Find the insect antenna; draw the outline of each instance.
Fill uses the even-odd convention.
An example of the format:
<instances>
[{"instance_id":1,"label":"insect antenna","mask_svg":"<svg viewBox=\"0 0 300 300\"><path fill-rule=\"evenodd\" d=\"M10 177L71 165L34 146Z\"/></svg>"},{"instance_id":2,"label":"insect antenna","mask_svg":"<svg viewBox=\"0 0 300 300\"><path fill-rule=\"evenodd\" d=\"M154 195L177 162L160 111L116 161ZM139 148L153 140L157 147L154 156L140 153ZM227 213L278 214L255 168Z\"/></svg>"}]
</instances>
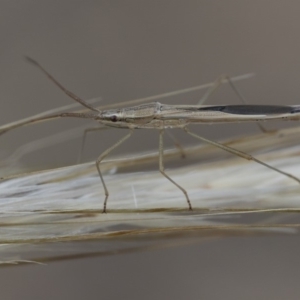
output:
<instances>
[{"instance_id":1,"label":"insect antenna","mask_svg":"<svg viewBox=\"0 0 300 300\"><path fill-rule=\"evenodd\" d=\"M70 91L68 90L57 81L51 74L36 61L33 59L27 56L25 56L26 60L30 63L39 68L54 84L58 87L67 95L85 107L93 111L99 112L99 110L88 103Z\"/></svg>"},{"instance_id":2,"label":"insect antenna","mask_svg":"<svg viewBox=\"0 0 300 300\"><path fill-rule=\"evenodd\" d=\"M40 117L31 118L27 118L21 121L21 122L17 121L3 126L0 126L0 135L1 135L13 129L20 127L50 120L60 118L68 117L81 118L96 119L98 115L98 112L97 114L93 113L85 113L67 112L63 112L65 113L56 114Z\"/></svg>"}]
</instances>

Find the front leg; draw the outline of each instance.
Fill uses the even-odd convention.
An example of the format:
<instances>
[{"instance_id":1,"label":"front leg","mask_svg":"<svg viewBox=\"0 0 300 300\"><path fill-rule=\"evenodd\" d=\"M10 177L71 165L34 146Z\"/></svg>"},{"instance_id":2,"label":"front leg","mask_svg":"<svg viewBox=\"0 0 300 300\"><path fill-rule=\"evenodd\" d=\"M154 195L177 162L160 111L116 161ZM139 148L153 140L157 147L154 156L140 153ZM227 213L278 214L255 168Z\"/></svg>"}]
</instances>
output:
<instances>
[{"instance_id":1,"label":"front leg","mask_svg":"<svg viewBox=\"0 0 300 300\"><path fill-rule=\"evenodd\" d=\"M119 146L132 135L133 131L132 128L129 133L124 137L121 139L116 143L101 154L96 161L96 166L102 183L105 193L105 198L103 206L103 210L102 213L106 213L106 209L107 201L109 194L108 190L104 181L103 176L100 169L100 164L103 159L111 152Z\"/></svg>"}]
</instances>

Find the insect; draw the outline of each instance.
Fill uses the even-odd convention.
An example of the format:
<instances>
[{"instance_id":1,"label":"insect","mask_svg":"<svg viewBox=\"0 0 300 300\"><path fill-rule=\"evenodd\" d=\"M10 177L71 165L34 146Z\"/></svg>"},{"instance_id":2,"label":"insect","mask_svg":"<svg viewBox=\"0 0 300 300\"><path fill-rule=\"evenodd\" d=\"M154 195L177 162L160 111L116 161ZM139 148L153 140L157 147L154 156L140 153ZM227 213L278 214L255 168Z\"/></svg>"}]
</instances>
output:
<instances>
[{"instance_id":1,"label":"insect","mask_svg":"<svg viewBox=\"0 0 300 300\"><path fill-rule=\"evenodd\" d=\"M61 85L56 79L37 62L31 58L27 58L29 62L36 66L47 75L49 79L57 85L63 92L89 110L89 112L68 112L47 116L42 116L25 120L21 122L0 127L0 135L14 128L29 124L51 119L63 117L71 117L92 119L101 124L100 130L104 128L121 128L129 130L127 134L112 146L102 153L96 161L96 166L104 189L105 195L102 212L106 214L107 201L109 196L109 192L105 183L101 170L100 165L104 158L128 139L130 138L133 133L134 129L156 129L159 133L159 172L180 190L185 195L189 210L192 210L192 205L186 190L166 174L164 167L164 135L165 129L172 128L179 128L183 130L192 137L213 145L228 152L245 159L254 161L266 167L291 178L300 184L300 179L292 175L265 163L246 153L212 140L207 139L189 130L188 125L193 124L238 122L257 122L276 119L291 120L300 120L300 105L288 106L264 105L249 105L245 104L239 105L202 105L208 96L219 86L222 80L218 80L205 95L197 105L168 105L157 102L153 102L130 107L104 110L100 110L74 94ZM244 100L235 87L230 79L226 78L243 102ZM263 132L264 128L258 123Z\"/></svg>"}]
</instances>

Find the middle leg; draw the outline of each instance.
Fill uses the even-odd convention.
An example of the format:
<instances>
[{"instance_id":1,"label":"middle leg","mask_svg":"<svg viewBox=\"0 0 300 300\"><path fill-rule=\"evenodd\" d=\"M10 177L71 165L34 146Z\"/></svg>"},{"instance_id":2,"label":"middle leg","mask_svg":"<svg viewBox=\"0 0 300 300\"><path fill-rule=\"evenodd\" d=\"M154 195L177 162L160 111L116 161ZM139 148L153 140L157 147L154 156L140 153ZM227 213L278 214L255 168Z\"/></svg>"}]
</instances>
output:
<instances>
[{"instance_id":1,"label":"middle leg","mask_svg":"<svg viewBox=\"0 0 300 300\"><path fill-rule=\"evenodd\" d=\"M159 138L159 169L160 173L172 183L176 186L182 191L186 198L189 208L189 210L192 210L192 206L187 193L185 189L183 188L172 179L165 173L164 167L163 154L164 156L163 141L164 129L160 129Z\"/></svg>"}]
</instances>

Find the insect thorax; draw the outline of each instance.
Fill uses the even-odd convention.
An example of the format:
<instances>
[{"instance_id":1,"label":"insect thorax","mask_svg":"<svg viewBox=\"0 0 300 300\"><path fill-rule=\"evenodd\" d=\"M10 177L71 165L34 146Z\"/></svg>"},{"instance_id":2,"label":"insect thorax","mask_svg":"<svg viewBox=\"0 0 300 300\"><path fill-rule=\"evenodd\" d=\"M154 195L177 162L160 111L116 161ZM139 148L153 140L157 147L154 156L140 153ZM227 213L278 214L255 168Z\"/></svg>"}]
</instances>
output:
<instances>
[{"instance_id":1,"label":"insect thorax","mask_svg":"<svg viewBox=\"0 0 300 300\"><path fill-rule=\"evenodd\" d=\"M107 126L122 128L138 128L142 125L151 122L155 117L160 110L161 103L155 102L154 103L150 103L137 106L120 109L116 110L112 110L102 111L98 119L101 123Z\"/></svg>"}]
</instances>

